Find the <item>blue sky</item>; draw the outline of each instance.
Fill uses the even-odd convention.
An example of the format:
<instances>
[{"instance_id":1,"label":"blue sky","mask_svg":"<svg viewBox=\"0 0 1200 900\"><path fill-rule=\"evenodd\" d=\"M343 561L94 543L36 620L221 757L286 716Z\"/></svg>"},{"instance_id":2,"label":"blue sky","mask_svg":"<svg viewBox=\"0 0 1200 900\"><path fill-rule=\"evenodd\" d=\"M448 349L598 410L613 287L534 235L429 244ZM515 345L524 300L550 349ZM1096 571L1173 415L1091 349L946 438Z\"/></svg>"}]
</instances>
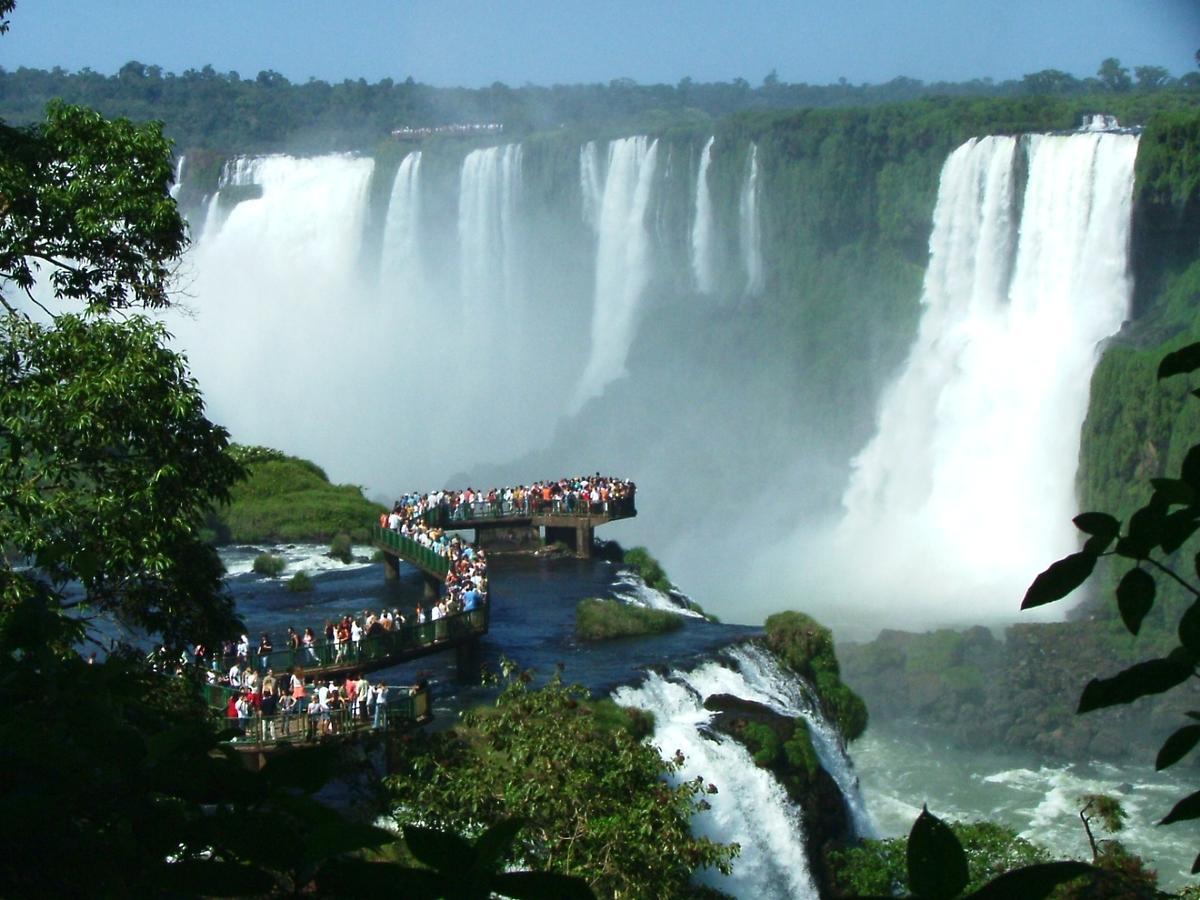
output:
<instances>
[{"instance_id":1,"label":"blue sky","mask_svg":"<svg viewBox=\"0 0 1200 900\"><path fill-rule=\"evenodd\" d=\"M236 70L245 78L271 68L293 80L406 77L441 86L482 86L499 80L510 85L594 82L627 76L641 83L746 79L756 85L774 68L782 80L823 84L845 77L852 83L886 81L901 75L929 81L991 77L999 80L1053 67L1081 76L1093 75L1103 57L1116 56L1127 66L1160 64L1176 75L1195 69L1194 53L1200 46L1200 2L1193 0L769 0L666 2L619 0L528 0L503 3L484 0L348 0L340 4L302 0L19 0L9 35L0 38L0 67L89 68L110 74L131 58L177 72L211 63L218 71Z\"/></svg>"}]
</instances>

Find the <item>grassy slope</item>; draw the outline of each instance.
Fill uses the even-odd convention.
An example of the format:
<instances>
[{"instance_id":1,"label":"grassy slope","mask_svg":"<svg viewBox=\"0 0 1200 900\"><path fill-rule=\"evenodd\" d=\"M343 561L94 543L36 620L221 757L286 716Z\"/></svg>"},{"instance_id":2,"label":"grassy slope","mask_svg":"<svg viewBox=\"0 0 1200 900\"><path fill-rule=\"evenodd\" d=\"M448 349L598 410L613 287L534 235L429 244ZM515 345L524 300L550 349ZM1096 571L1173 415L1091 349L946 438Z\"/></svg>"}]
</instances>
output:
<instances>
[{"instance_id":1,"label":"grassy slope","mask_svg":"<svg viewBox=\"0 0 1200 900\"><path fill-rule=\"evenodd\" d=\"M311 462L264 448L235 447L234 452L247 467L249 476L233 488L229 505L219 507L208 524L219 540L236 542L295 541L327 542L337 533L347 533L357 542L364 542L382 507L366 499L357 485L332 485L322 469Z\"/></svg>"}]
</instances>

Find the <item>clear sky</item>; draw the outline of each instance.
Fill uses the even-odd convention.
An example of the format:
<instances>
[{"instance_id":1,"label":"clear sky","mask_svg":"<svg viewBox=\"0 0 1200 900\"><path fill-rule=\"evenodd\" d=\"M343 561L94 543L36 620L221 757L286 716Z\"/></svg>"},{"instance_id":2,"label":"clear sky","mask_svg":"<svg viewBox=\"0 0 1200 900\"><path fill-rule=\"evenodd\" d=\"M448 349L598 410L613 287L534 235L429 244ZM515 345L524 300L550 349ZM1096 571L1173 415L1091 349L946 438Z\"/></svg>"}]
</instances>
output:
<instances>
[{"instance_id":1,"label":"clear sky","mask_svg":"<svg viewBox=\"0 0 1200 900\"><path fill-rule=\"evenodd\" d=\"M726 81L740 76L756 85L774 68L783 81L826 84L844 77L853 83L886 81L901 75L926 80L1008 79L1045 68L1058 68L1080 77L1094 75L1102 58L1116 55L1125 66L1161 65L1177 76L1193 70L1200 41L1200 0L757 0L427 0L323 0L18 0L9 35L0 38L0 67L87 68L108 74L132 59L176 72L210 63L220 72L235 70L244 78L270 68L296 81L411 77L440 87L601 82L626 76L642 83L675 83L688 75L697 81Z\"/></svg>"}]
</instances>

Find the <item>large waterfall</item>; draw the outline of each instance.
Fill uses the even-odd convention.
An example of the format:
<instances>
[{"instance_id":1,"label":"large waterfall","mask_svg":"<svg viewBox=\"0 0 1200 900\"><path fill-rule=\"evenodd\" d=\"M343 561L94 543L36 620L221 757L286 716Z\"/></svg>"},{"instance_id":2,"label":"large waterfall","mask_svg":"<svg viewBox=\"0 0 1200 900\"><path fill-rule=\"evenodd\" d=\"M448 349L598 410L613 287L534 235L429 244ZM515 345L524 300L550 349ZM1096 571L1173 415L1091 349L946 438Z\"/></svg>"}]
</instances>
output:
<instances>
[{"instance_id":1,"label":"large waterfall","mask_svg":"<svg viewBox=\"0 0 1200 900\"><path fill-rule=\"evenodd\" d=\"M1099 341L1119 328L1129 301L1128 253L1134 136L1093 130L1083 134L978 138L951 153L942 171L917 330L908 359L879 405L876 435L854 457L851 439L824 440L832 423L809 414L806 350L788 344L802 329L811 346L827 323L871 335L883 330L857 295L812 310L805 290L825 275L800 269L819 243L785 204L802 198L810 169L777 157L778 144L699 136L685 143L640 136L554 146L429 144L378 163L355 155L231 159L215 195L188 201L196 238L181 285L195 316L170 322L204 389L211 414L243 442L271 444L320 461L335 479L363 484L374 498L460 478L531 480L551 471L617 470L638 480L647 514L612 528L612 538L659 548L681 583L719 614L749 623L776 609L800 605L833 622L905 623L925 600L928 622L1002 611L1011 616L1030 577L1072 546L1073 481L1088 380ZM856 381L872 361L862 358L843 373L818 372L824 386ZM843 515L836 499L844 494L844 521L829 540L814 541L814 522ZM855 434L867 430L872 391L858 390ZM912 288L892 306L917 306ZM794 239L770 222L799 229ZM787 191L771 182L786 171ZM694 302L707 289L715 303Z\"/></svg>"},{"instance_id":2,"label":"large waterfall","mask_svg":"<svg viewBox=\"0 0 1200 900\"><path fill-rule=\"evenodd\" d=\"M1128 312L1131 293L1128 259L1135 135L1088 133L1066 136L992 137L970 141L951 154L943 169L934 220L919 332L906 365L882 401L876 435L855 459L840 536L846 558L867 558L872 564L845 573L865 592L890 602L924 592L943 614L961 604L961 618L978 621L991 615L1012 614L1033 574L1076 547L1074 477L1090 377L1100 342L1119 328Z\"/></svg>"},{"instance_id":3,"label":"large waterfall","mask_svg":"<svg viewBox=\"0 0 1200 900\"><path fill-rule=\"evenodd\" d=\"M414 303L424 296L426 290L424 253L421 243L421 194L420 181L421 151L414 151L405 156L396 174L389 202L382 247L381 282L389 286L389 291L399 303Z\"/></svg>"},{"instance_id":4,"label":"large waterfall","mask_svg":"<svg viewBox=\"0 0 1200 900\"><path fill-rule=\"evenodd\" d=\"M595 225L598 235L596 258L594 302L591 329L590 354L572 401L572 409L577 410L586 401L601 394L607 384L624 373L625 359L634 336L642 297L650 276L651 259L650 234L646 224L646 214L654 181L658 142L639 136L610 142L604 187L596 195L597 185L589 169L593 166L585 159L582 166L588 176L584 184L590 194L585 204L586 209L595 210ZM585 148L584 154L594 157L595 150Z\"/></svg>"},{"instance_id":5,"label":"large waterfall","mask_svg":"<svg viewBox=\"0 0 1200 900\"><path fill-rule=\"evenodd\" d=\"M692 265L697 291L706 294L712 293L715 287L715 269L713 257L714 226L712 202L708 179L712 149L715 138L710 138L705 144L701 155L697 177L694 211L694 219L691 235Z\"/></svg>"},{"instance_id":6,"label":"large waterfall","mask_svg":"<svg viewBox=\"0 0 1200 900\"><path fill-rule=\"evenodd\" d=\"M739 233L742 259L746 275L745 294L752 296L762 292L764 278L764 265L762 257L759 214L759 166L757 145L751 145L746 178L739 200Z\"/></svg>"}]
</instances>

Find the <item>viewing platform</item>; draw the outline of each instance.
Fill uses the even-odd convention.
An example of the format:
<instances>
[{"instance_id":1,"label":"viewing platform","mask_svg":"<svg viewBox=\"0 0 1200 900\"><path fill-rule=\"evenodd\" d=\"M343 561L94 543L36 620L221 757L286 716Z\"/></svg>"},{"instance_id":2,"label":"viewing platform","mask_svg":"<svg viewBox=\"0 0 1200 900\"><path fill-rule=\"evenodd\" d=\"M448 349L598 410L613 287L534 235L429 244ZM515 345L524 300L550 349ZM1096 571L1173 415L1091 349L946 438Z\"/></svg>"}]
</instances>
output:
<instances>
[{"instance_id":1,"label":"viewing platform","mask_svg":"<svg viewBox=\"0 0 1200 900\"><path fill-rule=\"evenodd\" d=\"M242 719L228 715L229 703L239 695L239 688L211 684L205 686L206 699L214 717L220 719L234 734L225 742L238 753L249 768L260 769L271 756L283 747L309 745L322 741L390 731L402 731L432 721L432 695L427 682L416 685L386 685L386 701L362 708L357 705L332 709L315 710L310 706L266 717L257 711Z\"/></svg>"}]
</instances>

